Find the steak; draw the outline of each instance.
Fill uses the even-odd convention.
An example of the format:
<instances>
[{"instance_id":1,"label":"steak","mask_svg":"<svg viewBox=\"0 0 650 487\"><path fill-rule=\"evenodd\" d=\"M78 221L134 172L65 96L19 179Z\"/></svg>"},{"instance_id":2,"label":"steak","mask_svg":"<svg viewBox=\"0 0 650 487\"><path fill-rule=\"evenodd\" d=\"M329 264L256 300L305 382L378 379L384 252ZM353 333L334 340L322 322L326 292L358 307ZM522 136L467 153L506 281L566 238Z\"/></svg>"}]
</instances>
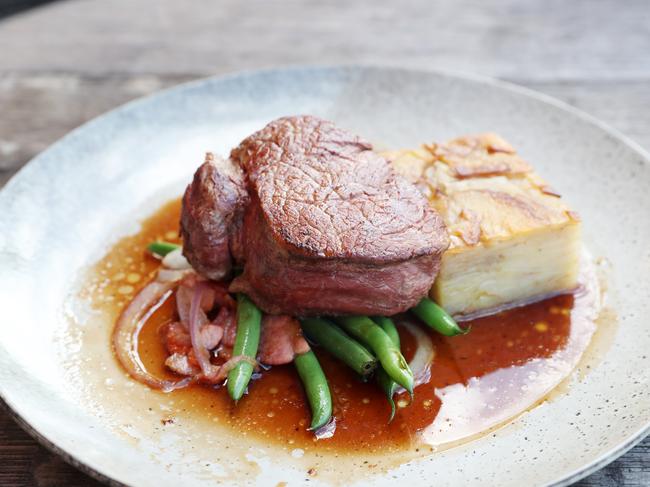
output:
<instances>
[{"instance_id":1,"label":"steak","mask_svg":"<svg viewBox=\"0 0 650 487\"><path fill-rule=\"evenodd\" d=\"M248 198L237 198L241 206L229 215L220 215L218 224L203 221L215 212L196 212L193 204L216 210L214 199L224 198L213 191L200 188L203 178L196 176L184 199L183 214L192 214L196 224L183 226L183 237L194 241L190 247L185 246L185 254L198 271L209 277L222 274L226 259L223 254L224 247L214 243L228 241L244 271L230 285L231 292L244 292L267 313L298 315L376 314L391 315L413 307L429 290L439 269L441 256L448 245L448 236L442 220L416 187L395 173L387 161L373 151L369 143L327 121L311 116L280 118L243 141L231 154L231 160L243 170ZM198 249L199 242L210 242L213 250ZM224 237L222 222L230 221L228 238ZM194 237L193 229L199 229L201 236Z\"/></svg>"}]
</instances>

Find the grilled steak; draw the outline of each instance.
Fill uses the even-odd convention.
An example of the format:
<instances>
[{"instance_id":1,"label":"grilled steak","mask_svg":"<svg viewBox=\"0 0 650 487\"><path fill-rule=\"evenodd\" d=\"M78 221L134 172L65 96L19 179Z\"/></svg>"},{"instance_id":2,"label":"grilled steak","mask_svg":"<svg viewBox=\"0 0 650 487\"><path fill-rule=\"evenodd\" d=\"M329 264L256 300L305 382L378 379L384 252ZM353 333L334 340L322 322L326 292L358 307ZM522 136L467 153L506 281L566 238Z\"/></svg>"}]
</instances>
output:
<instances>
[{"instance_id":1,"label":"grilled steak","mask_svg":"<svg viewBox=\"0 0 650 487\"><path fill-rule=\"evenodd\" d=\"M231 283L230 291L247 293L264 311L274 314L308 315L329 314L375 314L390 315L406 310L427 294L439 269L441 254L448 246L448 237L442 220L415 187L393 172L387 161L372 151L370 144L324 120L308 116L280 118L246 139L232 153L230 158L244 170L249 199L240 201L245 208L242 226L232 225L228 242L241 242L236 259L244 265L244 272ZM217 274L212 266L224 260L197 248L197 239L185 252L192 264L199 261L198 272ZM196 204L211 205L198 198L187 198L187 193L203 194L214 200L214 193L193 188L202 181L196 177L184 198L183 213L195 213L191 207ZM209 223L194 226L203 230L203 240L210 241ZM191 226L183 226L183 237L193 239ZM220 216L221 220L237 221L239 209L234 217Z\"/></svg>"}]
</instances>

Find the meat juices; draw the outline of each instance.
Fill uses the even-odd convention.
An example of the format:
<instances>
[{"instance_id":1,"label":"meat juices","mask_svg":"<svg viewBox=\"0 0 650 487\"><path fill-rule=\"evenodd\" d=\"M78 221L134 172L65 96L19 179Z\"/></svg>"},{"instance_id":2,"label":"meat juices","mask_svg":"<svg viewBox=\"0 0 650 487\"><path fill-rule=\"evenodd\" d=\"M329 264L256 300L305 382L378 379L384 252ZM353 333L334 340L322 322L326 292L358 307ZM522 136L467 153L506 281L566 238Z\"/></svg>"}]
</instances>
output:
<instances>
[{"instance_id":1,"label":"meat juices","mask_svg":"<svg viewBox=\"0 0 650 487\"><path fill-rule=\"evenodd\" d=\"M231 154L231 162L243 170L244 178L220 175L221 165L201 166L183 198L182 233L184 240L193 242L184 248L185 255L197 270L208 277L226 275L232 260L243 266L243 273L232 282L229 291L246 293L264 311L271 314L307 315L368 314L392 315L410 308L427 294L438 272L442 253L448 247L448 236L441 218L415 186L396 174L385 159L373 152L370 144L327 121L310 116L280 118L243 141ZM215 182L229 178L224 194L214 190ZM210 171L210 179L201 175ZM236 190L229 185L241 184Z\"/></svg>"}]
</instances>

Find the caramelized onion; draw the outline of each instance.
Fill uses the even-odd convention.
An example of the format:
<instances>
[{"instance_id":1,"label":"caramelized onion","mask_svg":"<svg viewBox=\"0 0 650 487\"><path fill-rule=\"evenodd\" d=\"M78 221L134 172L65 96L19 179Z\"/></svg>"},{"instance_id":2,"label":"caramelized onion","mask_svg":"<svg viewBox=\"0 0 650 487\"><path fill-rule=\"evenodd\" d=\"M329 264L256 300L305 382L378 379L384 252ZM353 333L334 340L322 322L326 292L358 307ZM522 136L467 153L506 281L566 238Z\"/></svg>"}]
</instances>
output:
<instances>
[{"instance_id":1,"label":"caramelized onion","mask_svg":"<svg viewBox=\"0 0 650 487\"><path fill-rule=\"evenodd\" d=\"M118 359L131 377L153 388L168 392L188 385L193 382L195 378L188 378L178 381L163 380L152 375L147 371L140 359L137 348L139 332L146 321L166 300L171 294L173 289L176 285L176 281L162 282L155 280L147 284L134 298L122 312L116 324L113 334L113 346Z\"/></svg>"},{"instance_id":2,"label":"caramelized onion","mask_svg":"<svg viewBox=\"0 0 650 487\"><path fill-rule=\"evenodd\" d=\"M200 374L196 376L203 381L212 384L217 384L222 382L227 378L228 374L238 363L243 362L249 363L255 367L259 365L254 359L244 355L240 355L229 358L226 362L219 366L212 366L212 374L210 375Z\"/></svg>"},{"instance_id":3,"label":"caramelized onion","mask_svg":"<svg viewBox=\"0 0 650 487\"><path fill-rule=\"evenodd\" d=\"M186 270L193 269L189 263L182 253L182 248L178 248L166 254L162 260L162 265L168 269L179 270Z\"/></svg>"},{"instance_id":4,"label":"caramelized onion","mask_svg":"<svg viewBox=\"0 0 650 487\"><path fill-rule=\"evenodd\" d=\"M336 428L336 420L335 416L332 416L331 420L327 423L321 427L314 431L314 435L317 440L325 439L330 438L334 435Z\"/></svg>"},{"instance_id":5,"label":"caramelized onion","mask_svg":"<svg viewBox=\"0 0 650 487\"><path fill-rule=\"evenodd\" d=\"M429 382L431 375L431 365L435 355L432 341L429 335L418 326L406 321L401 321L400 324L406 328L409 332L415 338L417 345L414 356L408 364L414 376L414 387Z\"/></svg>"},{"instance_id":6,"label":"caramelized onion","mask_svg":"<svg viewBox=\"0 0 650 487\"><path fill-rule=\"evenodd\" d=\"M215 370L210 361L210 355L209 350L204 345L202 336L200 332L203 325L207 324L207 318L201 307L204 293L208 290L207 285L203 282L197 282L194 286L190 307L188 327L192 345L195 355L203 373L207 377L214 375Z\"/></svg>"},{"instance_id":7,"label":"caramelized onion","mask_svg":"<svg viewBox=\"0 0 650 487\"><path fill-rule=\"evenodd\" d=\"M241 362L245 362L250 364L254 367L257 368L259 364L256 360L252 358L245 355L238 355L228 359L225 363L221 365L221 369L220 373L222 372L227 375L237 364Z\"/></svg>"},{"instance_id":8,"label":"caramelized onion","mask_svg":"<svg viewBox=\"0 0 650 487\"><path fill-rule=\"evenodd\" d=\"M158 272L156 280L160 282L171 282L175 283L181 280L186 276L195 272L191 269L176 270L176 269L161 268Z\"/></svg>"}]
</instances>

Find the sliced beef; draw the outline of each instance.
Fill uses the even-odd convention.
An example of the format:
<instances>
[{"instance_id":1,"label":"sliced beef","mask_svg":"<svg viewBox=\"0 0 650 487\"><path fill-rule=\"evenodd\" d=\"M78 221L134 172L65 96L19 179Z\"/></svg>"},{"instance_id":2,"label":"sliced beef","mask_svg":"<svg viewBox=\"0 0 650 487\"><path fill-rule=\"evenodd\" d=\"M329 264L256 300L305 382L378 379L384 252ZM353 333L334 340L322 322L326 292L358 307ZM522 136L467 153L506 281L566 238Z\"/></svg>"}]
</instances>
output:
<instances>
[{"instance_id":1,"label":"sliced beef","mask_svg":"<svg viewBox=\"0 0 650 487\"><path fill-rule=\"evenodd\" d=\"M237 255L237 242L233 242L233 236L238 235L237 228L239 227L248 198L244 183L244 176L239 166L208 153L205 161L195 173L193 181L186 190L183 199L181 222L181 232L183 239L183 253L195 270L209 279L218 280L228 277L232 271L233 255Z\"/></svg>"},{"instance_id":2,"label":"sliced beef","mask_svg":"<svg viewBox=\"0 0 650 487\"><path fill-rule=\"evenodd\" d=\"M237 197L237 207L229 206L230 215L220 214L219 222L231 221L228 228L203 221L212 213L195 211L193 204L216 209L213 199L222 199L222 195L201 186L207 184L200 168L184 199L183 218L194 222L184 227L183 236L195 240L186 256L203 275L223 275L226 247L197 248L198 242L228 242L227 248L244 269L229 288L233 292L246 292L266 313L291 315L346 314L395 314L415 305L429 290L439 269L441 255L448 245L448 237L442 220L415 186L394 173L387 161L372 151L370 144L324 120L309 116L280 118L246 139L231 153L231 159L244 170L248 197ZM219 171L213 164L209 171Z\"/></svg>"}]
</instances>

